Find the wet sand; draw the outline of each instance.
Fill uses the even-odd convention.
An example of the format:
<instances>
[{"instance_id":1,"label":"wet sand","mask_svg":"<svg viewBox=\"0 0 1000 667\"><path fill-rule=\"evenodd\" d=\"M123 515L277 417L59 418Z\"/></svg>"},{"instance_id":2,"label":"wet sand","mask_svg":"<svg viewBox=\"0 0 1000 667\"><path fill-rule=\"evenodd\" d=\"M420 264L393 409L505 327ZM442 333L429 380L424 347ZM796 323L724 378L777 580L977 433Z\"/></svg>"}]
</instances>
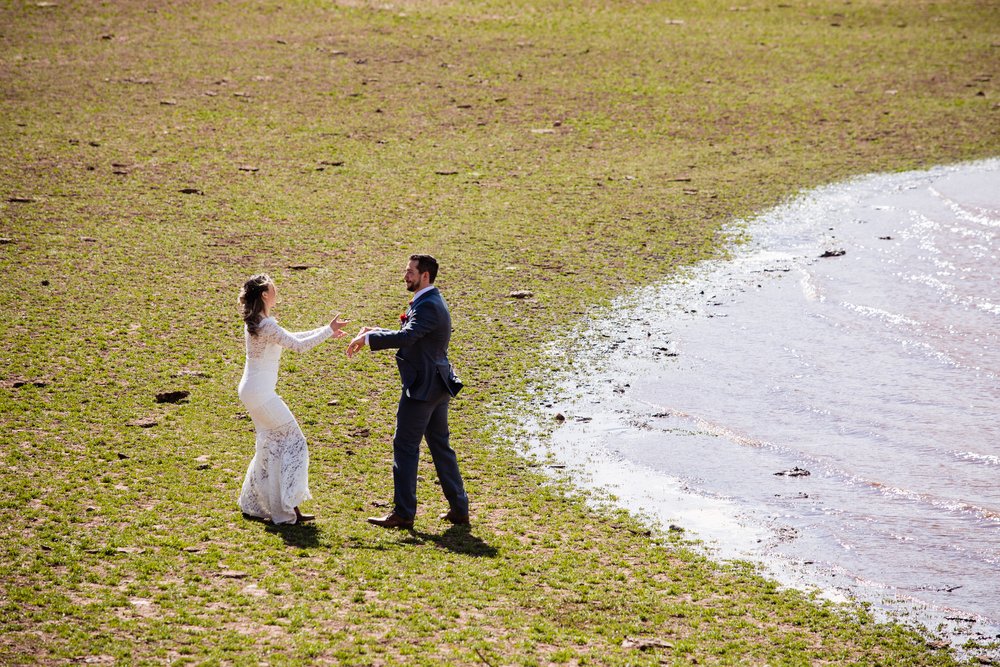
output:
<instances>
[{"instance_id":1,"label":"wet sand","mask_svg":"<svg viewBox=\"0 0 1000 667\"><path fill-rule=\"evenodd\" d=\"M614 501L665 529L674 524L702 542L715 558L750 560L783 584L816 591L833 601L869 601L877 613L919 626L958 645L968 637L983 642L1000 637L1000 500L994 490L1000 469L1000 431L993 422L1000 391L1000 292L996 259L1000 246L1000 160L919 172L865 177L808 193L731 230L751 237L725 261L707 262L683 277L627 295L606 311L594 312L550 350L556 365L565 368L558 397L541 404L546 421L562 416L552 437L535 441L532 452L583 487L614 495Z\"/></svg>"}]
</instances>

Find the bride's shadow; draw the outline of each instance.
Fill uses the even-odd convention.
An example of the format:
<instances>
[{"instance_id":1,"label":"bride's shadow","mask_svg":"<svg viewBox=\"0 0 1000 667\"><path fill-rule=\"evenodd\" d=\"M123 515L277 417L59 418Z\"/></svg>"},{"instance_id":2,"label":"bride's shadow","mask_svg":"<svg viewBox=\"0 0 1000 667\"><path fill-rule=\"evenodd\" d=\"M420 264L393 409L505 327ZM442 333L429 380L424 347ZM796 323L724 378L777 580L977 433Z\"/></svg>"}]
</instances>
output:
<instances>
[{"instance_id":1,"label":"bride's shadow","mask_svg":"<svg viewBox=\"0 0 1000 667\"><path fill-rule=\"evenodd\" d=\"M319 536L320 531L314 522L290 524L275 524L259 518L244 514L243 519L263 524L265 532L279 535L287 546L299 548L311 548L318 547L320 543Z\"/></svg>"},{"instance_id":2,"label":"bride's shadow","mask_svg":"<svg viewBox=\"0 0 1000 667\"><path fill-rule=\"evenodd\" d=\"M316 523L306 523L287 525L277 525L271 524L266 527L266 532L279 535L287 546L299 548L312 548L320 546L319 536L320 532Z\"/></svg>"}]
</instances>

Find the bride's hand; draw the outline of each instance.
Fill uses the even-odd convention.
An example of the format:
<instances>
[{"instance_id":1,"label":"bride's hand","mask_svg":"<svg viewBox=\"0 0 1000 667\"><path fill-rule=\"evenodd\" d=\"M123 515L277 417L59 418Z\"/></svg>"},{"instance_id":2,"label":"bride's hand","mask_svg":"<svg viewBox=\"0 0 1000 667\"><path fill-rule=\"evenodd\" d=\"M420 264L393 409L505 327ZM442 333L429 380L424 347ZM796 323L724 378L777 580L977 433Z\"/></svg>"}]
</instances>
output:
<instances>
[{"instance_id":1,"label":"bride's hand","mask_svg":"<svg viewBox=\"0 0 1000 667\"><path fill-rule=\"evenodd\" d=\"M348 335L342 330L350 321L340 319L340 314L338 313L331 321L329 325L334 334L335 339Z\"/></svg>"}]
</instances>

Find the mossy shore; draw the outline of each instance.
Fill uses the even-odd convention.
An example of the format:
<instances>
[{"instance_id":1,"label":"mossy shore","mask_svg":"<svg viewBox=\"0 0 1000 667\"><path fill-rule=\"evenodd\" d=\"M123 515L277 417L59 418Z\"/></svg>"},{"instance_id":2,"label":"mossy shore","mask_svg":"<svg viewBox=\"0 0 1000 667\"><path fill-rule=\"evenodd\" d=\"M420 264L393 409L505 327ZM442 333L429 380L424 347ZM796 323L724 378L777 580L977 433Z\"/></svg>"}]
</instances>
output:
<instances>
[{"instance_id":1,"label":"mossy shore","mask_svg":"<svg viewBox=\"0 0 1000 667\"><path fill-rule=\"evenodd\" d=\"M506 426L520 411L542 348L582 313L620 293L722 252L720 228L811 187L863 173L909 169L1000 154L1000 4L984 1L855 0L690 2L128 2L0 1L0 560L0 664L354 664L359 665L954 664L956 654L901 626L878 624L862 610L840 609L778 587L744 567L715 565L674 534L657 535L624 514L596 511L522 460ZM406 298L401 275L408 253L435 253L455 326L451 355L468 386L452 408L453 437L473 504L473 529L450 528L435 518L444 507L429 460L423 463L417 530L388 532L365 523L391 499L391 438L398 383L391 353L347 359L340 341L283 360L279 388L310 441L313 524L281 528L242 519L234 501L253 450L253 429L235 395L244 357L235 295L247 275L267 270L280 284L278 317L290 329L314 328L339 311L357 324L392 326ZM167 391L190 392L180 403L156 402Z\"/></svg>"}]
</instances>

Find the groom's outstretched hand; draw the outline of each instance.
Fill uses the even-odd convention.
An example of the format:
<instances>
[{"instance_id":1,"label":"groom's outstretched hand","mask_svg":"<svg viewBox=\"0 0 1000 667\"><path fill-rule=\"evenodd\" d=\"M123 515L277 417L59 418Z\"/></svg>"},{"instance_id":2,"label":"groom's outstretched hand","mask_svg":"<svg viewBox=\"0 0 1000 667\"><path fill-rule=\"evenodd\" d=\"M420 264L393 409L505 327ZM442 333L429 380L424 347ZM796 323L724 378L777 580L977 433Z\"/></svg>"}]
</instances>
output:
<instances>
[{"instance_id":1,"label":"groom's outstretched hand","mask_svg":"<svg viewBox=\"0 0 1000 667\"><path fill-rule=\"evenodd\" d=\"M362 327L358 334L355 337L349 344L346 351L348 358L352 357L366 345L366 334L374 329L371 327Z\"/></svg>"}]
</instances>

